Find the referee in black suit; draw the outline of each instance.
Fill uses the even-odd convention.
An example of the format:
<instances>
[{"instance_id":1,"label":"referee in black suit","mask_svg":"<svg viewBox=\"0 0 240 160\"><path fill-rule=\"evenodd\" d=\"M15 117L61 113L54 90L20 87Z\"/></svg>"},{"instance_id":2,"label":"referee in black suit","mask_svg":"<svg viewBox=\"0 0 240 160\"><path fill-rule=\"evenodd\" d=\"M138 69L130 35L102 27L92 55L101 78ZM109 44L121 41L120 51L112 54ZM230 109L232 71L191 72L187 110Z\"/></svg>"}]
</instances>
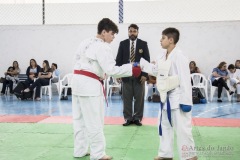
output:
<instances>
[{"instance_id":1,"label":"referee in black suit","mask_svg":"<svg viewBox=\"0 0 240 160\"><path fill-rule=\"evenodd\" d=\"M143 117L144 103L145 86L145 82L148 78L148 74L143 72L142 72L140 76L138 78L132 77L134 76L122 78L123 86L122 90L123 102L123 112L124 118L126 122L122 126L127 126L134 123L135 124L139 126L143 125L142 124L141 122ZM137 38L138 36L139 31L139 27L135 24L131 24L128 28L128 33L129 39L120 42L120 47L119 45L118 53L116 59L116 66L120 66L124 64L135 62L139 62L141 58L143 58L149 62L150 62L150 57L147 42ZM132 107L132 106L134 100L134 107Z\"/></svg>"}]
</instances>

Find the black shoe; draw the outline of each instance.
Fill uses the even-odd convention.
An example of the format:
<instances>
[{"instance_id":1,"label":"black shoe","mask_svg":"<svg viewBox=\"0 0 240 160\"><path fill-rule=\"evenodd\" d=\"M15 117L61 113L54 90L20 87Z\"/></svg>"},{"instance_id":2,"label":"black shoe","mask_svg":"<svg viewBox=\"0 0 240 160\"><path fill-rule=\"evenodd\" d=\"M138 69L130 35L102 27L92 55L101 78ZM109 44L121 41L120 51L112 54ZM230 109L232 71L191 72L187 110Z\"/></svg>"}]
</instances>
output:
<instances>
[{"instance_id":1,"label":"black shoe","mask_svg":"<svg viewBox=\"0 0 240 160\"><path fill-rule=\"evenodd\" d=\"M133 121L128 120L122 125L124 126L128 126L133 123L131 122Z\"/></svg>"},{"instance_id":2,"label":"black shoe","mask_svg":"<svg viewBox=\"0 0 240 160\"><path fill-rule=\"evenodd\" d=\"M140 120L134 120L134 124L136 124L138 126L142 126L142 122L141 124Z\"/></svg>"},{"instance_id":3,"label":"black shoe","mask_svg":"<svg viewBox=\"0 0 240 160\"><path fill-rule=\"evenodd\" d=\"M222 100L220 99L218 99L217 102L222 102Z\"/></svg>"},{"instance_id":4,"label":"black shoe","mask_svg":"<svg viewBox=\"0 0 240 160\"><path fill-rule=\"evenodd\" d=\"M151 96L148 97L148 102L151 102L152 100Z\"/></svg>"},{"instance_id":5,"label":"black shoe","mask_svg":"<svg viewBox=\"0 0 240 160\"><path fill-rule=\"evenodd\" d=\"M234 92L232 91L228 94L232 95Z\"/></svg>"},{"instance_id":6,"label":"black shoe","mask_svg":"<svg viewBox=\"0 0 240 160\"><path fill-rule=\"evenodd\" d=\"M62 96L60 100L68 100L68 97L66 96Z\"/></svg>"}]
</instances>

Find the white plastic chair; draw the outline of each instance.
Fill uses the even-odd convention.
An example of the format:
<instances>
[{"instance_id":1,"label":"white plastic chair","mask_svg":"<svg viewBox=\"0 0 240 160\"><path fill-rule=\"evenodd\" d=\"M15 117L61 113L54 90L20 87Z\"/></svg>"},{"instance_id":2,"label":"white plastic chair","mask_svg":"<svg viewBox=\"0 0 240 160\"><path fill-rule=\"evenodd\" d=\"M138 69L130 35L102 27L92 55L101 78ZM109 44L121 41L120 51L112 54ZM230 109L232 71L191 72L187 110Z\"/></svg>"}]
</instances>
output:
<instances>
[{"instance_id":1,"label":"white plastic chair","mask_svg":"<svg viewBox=\"0 0 240 160\"><path fill-rule=\"evenodd\" d=\"M49 100L51 100L52 96L52 83L50 78L49 82L49 85L43 86L41 86L40 93L40 97L42 100L42 90L45 89L45 95L48 90Z\"/></svg>"},{"instance_id":2,"label":"white plastic chair","mask_svg":"<svg viewBox=\"0 0 240 160\"><path fill-rule=\"evenodd\" d=\"M51 100L52 96L52 86L51 79L49 79L49 85L43 86L41 86L40 91L40 97L42 100L42 94L43 94L42 90L45 89L45 95L48 90L49 94L49 100ZM36 88L34 88L33 93L33 100L34 100L36 93ZM39 78L34 78L34 83L35 81Z\"/></svg>"},{"instance_id":3,"label":"white plastic chair","mask_svg":"<svg viewBox=\"0 0 240 160\"><path fill-rule=\"evenodd\" d=\"M113 83L111 84L109 84L111 76L110 78L110 75L107 79L106 84L106 98L108 98L108 94L109 95L111 99L112 92L112 88L117 88L121 89L121 84L114 80L114 77L113 79Z\"/></svg>"},{"instance_id":4,"label":"white plastic chair","mask_svg":"<svg viewBox=\"0 0 240 160\"><path fill-rule=\"evenodd\" d=\"M212 101L215 91L217 88L218 87L212 86L211 77L212 74L208 76L208 80L210 88L210 101ZM231 101L231 96L227 90L223 87L223 90L225 90L227 95L228 100ZM227 83L229 87L229 79L227 82Z\"/></svg>"},{"instance_id":5,"label":"white plastic chair","mask_svg":"<svg viewBox=\"0 0 240 160\"><path fill-rule=\"evenodd\" d=\"M51 82L52 86L55 85L56 85L57 91L59 95L59 85L60 79L60 75L57 77L55 77L51 78ZM53 82L53 78L54 79L57 78L57 82ZM45 96L47 93L47 89L45 89Z\"/></svg>"},{"instance_id":6,"label":"white plastic chair","mask_svg":"<svg viewBox=\"0 0 240 160\"><path fill-rule=\"evenodd\" d=\"M192 75L191 73L192 84L193 82L192 88L196 88L203 89L204 91L205 97L208 102L208 82L206 78L203 74L199 73L193 73Z\"/></svg>"},{"instance_id":7,"label":"white plastic chair","mask_svg":"<svg viewBox=\"0 0 240 160\"><path fill-rule=\"evenodd\" d=\"M65 91L64 92L64 96L67 96L67 89L70 88L71 88L71 82L73 75L73 73L69 73L65 75L62 80L59 80L59 99L61 99L61 95L63 88ZM64 84L63 82L67 81L65 82L68 82Z\"/></svg>"}]
</instances>

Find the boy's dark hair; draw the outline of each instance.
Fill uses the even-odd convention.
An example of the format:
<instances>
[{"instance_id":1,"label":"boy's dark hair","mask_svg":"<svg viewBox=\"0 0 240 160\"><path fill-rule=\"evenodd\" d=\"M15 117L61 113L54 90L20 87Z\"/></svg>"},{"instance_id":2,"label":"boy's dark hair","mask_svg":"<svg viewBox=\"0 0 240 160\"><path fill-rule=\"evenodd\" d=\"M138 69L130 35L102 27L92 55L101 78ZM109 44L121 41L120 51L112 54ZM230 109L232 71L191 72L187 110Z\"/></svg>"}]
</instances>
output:
<instances>
[{"instance_id":1,"label":"boy's dark hair","mask_svg":"<svg viewBox=\"0 0 240 160\"><path fill-rule=\"evenodd\" d=\"M128 27L128 31L130 28L133 28L137 30L140 28L135 24L132 24Z\"/></svg>"},{"instance_id":2,"label":"boy's dark hair","mask_svg":"<svg viewBox=\"0 0 240 160\"><path fill-rule=\"evenodd\" d=\"M11 69L14 70L15 68L11 66L7 68L9 69L6 71L10 71Z\"/></svg>"},{"instance_id":3,"label":"boy's dark hair","mask_svg":"<svg viewBox=\"0 0 240 160\"><path fill-rule=\"evenodd\" d=\"M10 69L14 70L15 68L12 66L8 67L8 71L7 69L8 72L12 70ZM10 73L7 73L7 75L12 76Z\"/></svg>"},{"instance_id":4,"label":"boy's dark hair","mask_svg":"<svg viewBox=\"0 0 240 160\"><path fill-rule=\"evenodd\" d=\"M233 69L235 69L235 66L232 64L231 64L228 66L228 70Z\"/></svg>"},{"instance_id":5,"label":"boy's dark hair","mask_svg":"<svg viewBox=\"0 0 240 160\"><path fill-rule=\"evenodd\" d=\"M57 64L56 63L52 63L52 66L53 64L56 68L57 70Z\"/></svg>"},{"instance_id":6,"label":"boy's dark hair","mask_svg":"<svg viewBox=\"0 0 240 160\"><path fill-rule=\"evenodd\" d=\"M165 35L169 38L173 38L174 42L174 44L178 44L177 43L179 40L180 35L179 31L175 28L166 28L166 29L162 31L162 35Z\"/></svg>"},{"instance_id":7,"label":"boy's dark hair","mask_svg":"<svg viewBox=\"0 0 240 160\"><path fill-rule=\"evenodd\" d=\"M118 31L119 31L117 26L113 21L108 18L103 18L98 24L98 32L96 33L101 34L102 31L105 30L108 32L111 31L114 33L118 33Z\"/></svg>"}]
</instances>

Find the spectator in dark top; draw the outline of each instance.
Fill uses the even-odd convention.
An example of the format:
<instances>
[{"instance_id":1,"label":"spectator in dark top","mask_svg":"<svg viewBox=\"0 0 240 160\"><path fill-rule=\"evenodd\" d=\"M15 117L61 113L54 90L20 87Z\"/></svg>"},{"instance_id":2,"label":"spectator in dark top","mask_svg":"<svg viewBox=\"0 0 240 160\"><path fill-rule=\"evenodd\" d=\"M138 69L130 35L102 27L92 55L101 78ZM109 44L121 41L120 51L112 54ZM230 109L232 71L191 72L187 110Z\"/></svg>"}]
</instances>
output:
<instances>
[{"instance_id":1,"label":"spectator in dark top","mask_svg":"<svg viewBox=\"0 0 240 160\"><path fill-rule=\"evenodd\" d=\"M133 123L139 126L143 125L142 124L141 122L143 117L144 109L144 102L145 86L145 82L148 78L148 74L143 72L141 72L141 76L137 78L133 76L127 77L122 78L122 82L123 86L122 90L123 104L123 112L124 118L126 122L122 125L124 126L128 126ZM139 28L136 24L131 24L128 28L128 39L121 41L119 47L116 59L116 66L119 66L130 63L140 62L140 59L143 58L149 62L150 60L150 56L148 47L147 42L142 40L138 38Z\"/></svg>"},{"instance_id":2,"label":"spectator in dark top","mask_svg":"<svg viewBox=\"0 0 240 160\"><path fill-rule=\"evenodd\" d=\"M41 69L41 68L37 63L35 59L31 59L30 62L30 66L28 67L26 71L26 76L27 74L28 79L25 81L27 86L31 86L29 85L33 83L35 78L37 78L39 73Z\"/></svg>"},{"instance_id":3,"label":"spectator in dark top","mask_svg":"<svg viewBox=\"0 0 240 160\"><path fill-rule=\"evenodd\" d=\"M38 79L28 88L23 91L26 92L33 91L36 86L35 100L39 100L41 99L40 96L40 92L41 86L44 86L49 85L49 81L52 77L52 71L49 65L49 62L46 60L44 60L43 63L43 67L39 73L38 75Z\"/></svg>"},{"instance_id":4,"label":"spectator in dark top","mask_svg":"<svg viewBox=\"0 0 240 160\"><path fill-rule=\"evenodd\" d=\"M191 75L193 73L201 73L199 69L196 65L195 61L191 61L189 64L190 71Z\"/></svg>"},{"instance_id":5,"label":"spectator in dark top","mask_svg":"<svg viewBox=\"0 0 240 160\"><path fill-rule=\"evenodd\" d=\"M230 90L226 83L227 79L229 79L227 68L227 66L226 62L222 62L217 66L219 67L214 68L212 72L212 76L211 79L212 85L218 87L218 100L216 101L221 102L222 102L221 97L222 89L223 87L228 91L231 96L234 92Z\"/></svg>"}]
</instances>

